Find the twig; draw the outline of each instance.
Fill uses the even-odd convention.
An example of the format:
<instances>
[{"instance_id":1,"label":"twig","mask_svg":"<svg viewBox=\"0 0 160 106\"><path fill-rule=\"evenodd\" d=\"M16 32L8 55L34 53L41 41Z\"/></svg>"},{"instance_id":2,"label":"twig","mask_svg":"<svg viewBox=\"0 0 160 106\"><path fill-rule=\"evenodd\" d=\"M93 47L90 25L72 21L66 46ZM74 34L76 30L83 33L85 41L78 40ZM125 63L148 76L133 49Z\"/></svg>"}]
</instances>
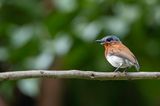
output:
<instances>
[{"instance_id":1,"label":"twig","mask_svg":"<svg viewBox=\"0 0 160 106\"><path fill-rule=\"evenodd\" d=\"M31 70L27 71L20 71L6 72L0 73L0 81L9 80L14 80L30 78L55 78L55 79L59 78L64 79L64 78L71 79L80 79L97 80L129 80L146 79L160 79L160 72L128 72L124 73L118 72L101 72L89 71L71 70Z\"/></svg>"}]
</instances>

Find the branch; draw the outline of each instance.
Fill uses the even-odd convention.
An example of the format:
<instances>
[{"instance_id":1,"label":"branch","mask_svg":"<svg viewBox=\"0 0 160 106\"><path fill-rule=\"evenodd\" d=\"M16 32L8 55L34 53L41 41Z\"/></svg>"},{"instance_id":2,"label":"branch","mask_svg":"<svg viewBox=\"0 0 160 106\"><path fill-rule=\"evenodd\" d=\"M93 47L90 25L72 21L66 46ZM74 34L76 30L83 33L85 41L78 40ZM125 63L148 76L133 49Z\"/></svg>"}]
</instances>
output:
<instances>
[{"instance_id":1,"label":"branch","mask_svg":"<svg viewBox=\"0 0 160 106\"><path fill-rule=\"evenodd\" d=\"M9 80L15 80L29 78L56 78L54 79L60 78L80 79L97 80L129 80L146 79L160 79L160 72L125 72L127 73L121 72L99 72L89 71L71 70L39 70L31 70L27 71L22 71L6 72L0 73L0 81Z\"/></svg>"}]
</instances>

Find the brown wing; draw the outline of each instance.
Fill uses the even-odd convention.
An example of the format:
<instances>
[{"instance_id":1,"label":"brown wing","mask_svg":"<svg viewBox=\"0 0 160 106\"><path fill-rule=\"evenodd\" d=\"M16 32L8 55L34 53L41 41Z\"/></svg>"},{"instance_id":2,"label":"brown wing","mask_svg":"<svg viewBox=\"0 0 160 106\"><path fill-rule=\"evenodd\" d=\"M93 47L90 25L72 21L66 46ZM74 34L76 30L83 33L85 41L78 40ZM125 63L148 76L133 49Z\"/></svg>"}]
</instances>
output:
<instances>
[{"instance_id":1,"label":"brown wing","mask_svg":"<svg viewBox=\"0 0 160 106\"><path fill-rule=\"evenodd\" d=\"M120 57L126 58L127 59L134 64L137 70L139 69L139 65L137 60L133 53L124 45L120 42L119 43L112 45L112 50L110 50L111 52L111 54L116 55Z\"/></svg>"}]
</instances>

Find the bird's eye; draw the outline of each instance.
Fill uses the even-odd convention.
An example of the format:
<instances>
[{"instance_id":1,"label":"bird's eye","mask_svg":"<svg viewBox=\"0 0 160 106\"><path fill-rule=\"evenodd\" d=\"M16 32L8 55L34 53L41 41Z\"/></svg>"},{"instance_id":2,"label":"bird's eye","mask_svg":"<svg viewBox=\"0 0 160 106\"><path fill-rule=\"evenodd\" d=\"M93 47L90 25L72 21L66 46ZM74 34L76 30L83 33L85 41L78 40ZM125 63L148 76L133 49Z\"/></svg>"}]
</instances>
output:
<instances>
[{"instance_id":1,"label":"bird's eye","mask_svg":"<svg viewBox=\"0 0 160 106\"><path fill-rule=\"evenodd\" d=\"M113 38L109 38L105 40L108 42L113 41Z\"/></svg>"}]
</instances>

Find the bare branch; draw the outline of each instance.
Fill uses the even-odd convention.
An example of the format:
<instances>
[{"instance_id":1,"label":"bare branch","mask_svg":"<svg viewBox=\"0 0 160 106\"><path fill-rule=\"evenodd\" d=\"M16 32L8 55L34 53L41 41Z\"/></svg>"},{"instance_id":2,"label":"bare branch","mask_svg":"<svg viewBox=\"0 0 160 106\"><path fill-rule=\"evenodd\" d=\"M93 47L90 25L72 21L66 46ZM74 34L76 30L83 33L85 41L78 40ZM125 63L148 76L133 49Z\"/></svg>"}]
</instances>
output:
<instances>
[{"instance_id":1,"label":"bare branch","mask_svg":"<svg viewBox=\"0 0 160 106\"><path fill-rule=\"evenodd\" d=\"M0 73L0 81L7 80L15 80L29 78L56 78L54 79L61 78L76 79L80 79L97 80L129 80L146 79L160 79L160 72L126 72L128 73L120 72L101 72L89 71L71 70L39 70L30 70L28 71L22 71L6 72Z\"/></svg>"}]
</instances>

